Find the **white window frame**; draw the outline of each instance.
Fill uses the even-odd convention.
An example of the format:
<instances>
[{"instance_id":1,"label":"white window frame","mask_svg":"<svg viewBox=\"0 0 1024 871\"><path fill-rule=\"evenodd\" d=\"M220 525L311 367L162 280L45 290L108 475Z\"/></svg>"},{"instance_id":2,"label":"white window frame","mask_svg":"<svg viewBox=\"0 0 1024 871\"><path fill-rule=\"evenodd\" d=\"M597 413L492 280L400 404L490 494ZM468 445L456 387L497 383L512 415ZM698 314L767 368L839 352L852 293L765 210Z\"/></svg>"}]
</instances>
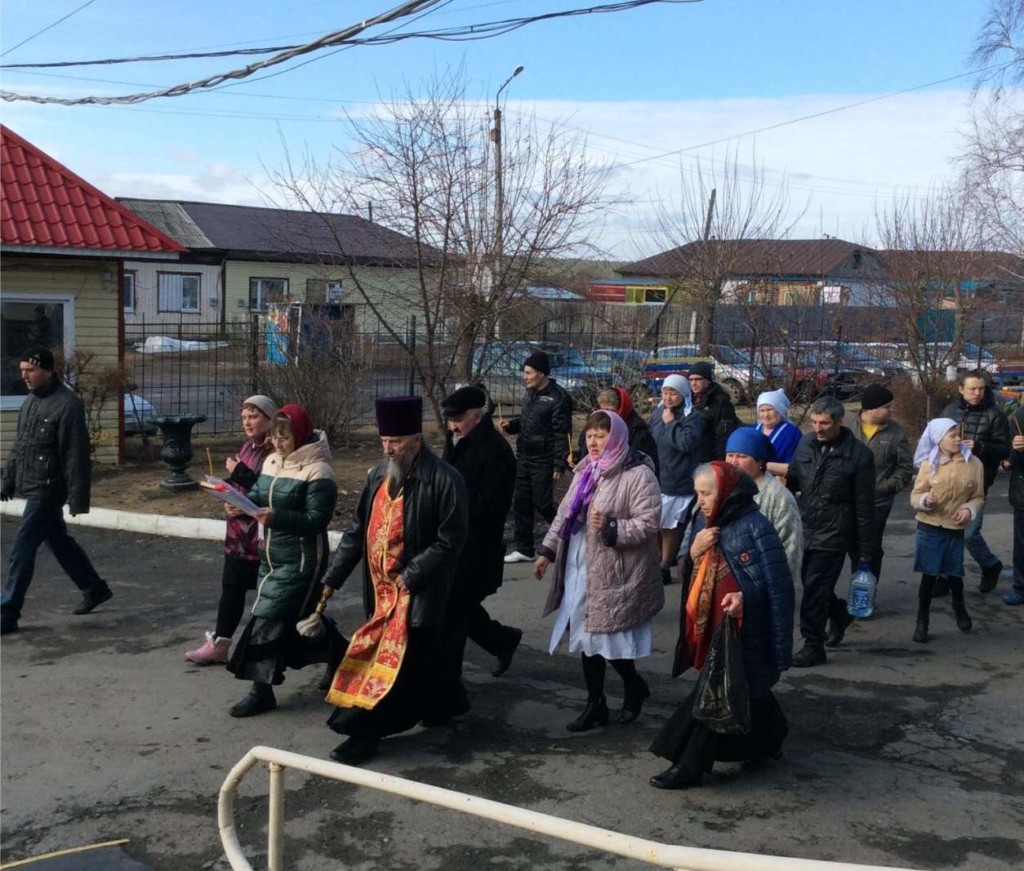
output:
<instances>
[{"instance_id":1,"label":"white window frame","mask_svg":"<svg viewBox=\"0 0 1024 871\"><path fill-rule=\"evenodd\" d=\"M5 290L1 303L59 303L63 305L64 311L63 324L64 332L62 347L65 360L73 354L75 346L75 299L73 295L53 294L40 294L11 292ZM20 410L26 396L0 396L0 410Z\"/></svg>"},{"instance_id":2,"label":"white window frame","mask_svg":"<svg viewBox=\"0 0 1024 871\"><path fill-rule=\"evenodd\" d=\"M137 305L137 294L138 274L137 270L124 270L123 275L124 302L123 309L124 313L134 313ZM131 285L131 305L128 304L128 294L127 292L129 280Z\"/></svg>"},{"instance_id":3,"label":"white window frame","mask_svg":"<svg viewBox=\"0 0 1024 871\"><path fill-rule=\"evenodd\" d=\"M157 272L157 308L160 313L171 313L178 312L192 314L199 314L201 310L202 280L202 274L197 272L188 272L163 270ZM194 278L196 282L196 307L184 307L184 287L181 293L181 303L178 308L166 307L162 304L162 294L161 281L166 276L171 276L183 278Z\"/></svg>"},{"instance_id":4,"label":"white window frame","mask_svg":"<svg viewBox=\"0 0 1024 871\"><path fill-rule=\"evenodd\" d=\"M267 306L266 297L263 288L263 282L282 282L283 286L284 297L286 301L290 299L290 281L288 277L274 276L250 276L249 281L248 298L251 311L256 312L265 311ZM256 287L255 305L254 302L253 293L254 283Z\"/></svg>"}]
</instances>

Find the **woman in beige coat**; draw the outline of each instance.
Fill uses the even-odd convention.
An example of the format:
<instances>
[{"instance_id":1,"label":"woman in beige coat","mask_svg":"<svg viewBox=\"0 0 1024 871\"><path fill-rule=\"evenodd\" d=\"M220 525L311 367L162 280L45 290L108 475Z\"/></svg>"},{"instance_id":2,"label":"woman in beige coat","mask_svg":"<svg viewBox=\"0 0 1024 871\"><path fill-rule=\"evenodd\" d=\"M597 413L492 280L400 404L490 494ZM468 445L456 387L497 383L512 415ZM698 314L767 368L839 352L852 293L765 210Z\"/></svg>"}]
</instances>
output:
<instances>
[{"instance_id":1,"label":"woman in beige coat","mask_svg":"<svg viewBox=\"0 0 1024 871\"><path fill-rule=\"evenodd\" d=\"M652 647L652 621L664 605L664 591L660 576L657 538L661 511L661 491L650 458L629 448L627 427L618 415L602 410L591 414L585 427L588 456L576 467L574 479L539 550L532 574L540 581L550 563L555 561L555 573L543 616L558 611L549 649L552 654L567 633L570 652L580 651L589 698L583 713L566 727L576 733L608 723L609 711L603 690L607 661L624 681L624 699L618 722L627 723L637 719L650 692L646 683L637 673L633 660L649 655Z\"/></svg>"},{"instance_id":2,"label":"woman in beige coat","mask_svg":"<svg viewBox=\"0 0 1024 871\"><path fill-rule=\"evenodd\" d=\"M915 562L914 570L922 574L919 590L919 606L913 639L917 643L927 643L933 584L940 575L947 578L956 625L963 632L971 631L973 623L966 609L964 598L964 528L983 510L985 497L983 464L962 441L959 424L951 418L938 418L928 424L919 441L914 458L919 470L910 498L912 506L916 509Z\"/></svg>"}]
</instances>

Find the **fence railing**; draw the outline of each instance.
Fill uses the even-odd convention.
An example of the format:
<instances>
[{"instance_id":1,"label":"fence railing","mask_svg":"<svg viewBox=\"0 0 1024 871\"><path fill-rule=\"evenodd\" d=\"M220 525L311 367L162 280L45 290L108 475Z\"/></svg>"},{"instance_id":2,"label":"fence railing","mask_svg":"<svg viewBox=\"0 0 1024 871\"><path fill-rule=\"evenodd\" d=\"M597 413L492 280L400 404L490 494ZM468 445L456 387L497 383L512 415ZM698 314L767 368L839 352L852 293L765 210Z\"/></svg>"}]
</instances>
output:
<instances>
[{"instance_id":1,"label":"fence railing","mask_svg":"<svg viewBox=\"0 0 1024 871\"><path fill-rule=\"evenodd\" d=\"M279 749L258 746L251 749L230 771L220 790L218 805L218 822L226 857L234 871L253 871L239 841L234 819L234 798L239 785L249 771L259 762L268 762L269 778L268 871L281 871L285 868L283 831L284 823L284 775L287 768L385 792L529 831L539 836L547 836L611 854L678 871L885 871L888 867L773 856L664 844L474 796L394 776L318 759ZM889 867L888 871L908 871Z\"/></svg>"}]
</instances>

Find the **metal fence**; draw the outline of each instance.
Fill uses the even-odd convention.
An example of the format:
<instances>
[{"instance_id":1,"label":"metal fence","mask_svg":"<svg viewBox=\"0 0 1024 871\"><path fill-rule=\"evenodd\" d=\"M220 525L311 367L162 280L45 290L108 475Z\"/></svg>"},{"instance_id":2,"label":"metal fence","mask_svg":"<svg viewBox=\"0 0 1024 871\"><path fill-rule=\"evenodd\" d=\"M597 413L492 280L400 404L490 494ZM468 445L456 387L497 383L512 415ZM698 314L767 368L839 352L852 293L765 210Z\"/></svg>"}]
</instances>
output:
<instances>
[{"instance_id":1,"label":"metal fence","mask_svg":"<svg viewBox=\"0 0 1024 871\"><path fill-rule=\"evenodd\" d=\"M282 403L295 400L277 374L300 359L317 366L325 354L324 341L307 336L306 346L295 346L296 336L274 330L265 317L255 316L247 323L183 322L176 325L139 323L125 326L125 371L133 391L152 405L158 415L204 414L207 421L196 426L196 432L227 433L239 430L239 407L244 398L255 393L266 393ZM360 346L374 351L358 369L361 401L353 403L355 418L348 423L356 427L373 423L373 396L419 393L408 357L395 348L391 337L379 329L361 334ZM318 387L324 391L339 390L343 385L322 382Z\"/></svg>"},{"instance_id":2,"label":"metal fence","mask_svg":"<svg viewBox=\"0 0 1024 871\"><path fill-rule=\"evenodd\" d=\"M286 868L284 831L285 769L290 769L377 790L518 828L539 836L554 838L608 854L636 860L652 866L680 871L901 871L894 867L784 857L665 844L466 794L394 776L318 759L274 748L258 746L253 748L232 768L221 787L218 804L218 823L226 858L234 871L254 871L240 844L234 817L234 799L239 785L248 772L260 762L267 762L270 776L267 865L268 871L282 871Z\"/></svg>"},{"instance_id":3,"label":"metal fence","mask_svg":"<svg viewBox=\"0 0 1024 871\"><path fill-rule=\"evenodd\" d=\"M373 397L421 393L409 355L383 326L361 311L357 320L329 325L319 338L298 324L274 325L268 317L255 315L247 322L227 324L181 321L177 325L136 323L125 326L125 371L137 394L153 405L158 415L204 414L208 420L196 428L199 433L237 432L239 404L246 396L262 391L281 401L296 401L296 386L284 376L289 365L304 361L316 368L323 357L339 364L325 369L313 392L316 397L345 393L344 425L350 429L373 424ZM871 353L892 371L910 372L917 363L897 358L907 342L891 312L876 307L734 305L718 307L712 335L719 363L726 364L727 352L748 369L749 393L762 387L782 387L799 393L800 386L791 377L797 357L811 356L810 368L842 367L847 346L872 344ZM696 310L681 306L630 306L568 302L536 304L528 321L501 324L501 341L521 340L575 348L586 354L596 348L633 349L640 361L650 352L667 348L679 351L698 344L701 328ZM1016 384L1024 381L1021 311L1004 309L976 311L964 326L962 339L968 343L953 369L988 368L993 360L1012 360ZM939 312L929 330L936 345L950 326L950 318ZM447 359L439 367L449 374L438 388L441 393L463 379ZM403 342L416 349L416 318L405 321ZM941 360L942 349L936 352L937 365L945 370L950 362ZM441 343L437 354L451 356Z\"/></svg>"}]
</instances>

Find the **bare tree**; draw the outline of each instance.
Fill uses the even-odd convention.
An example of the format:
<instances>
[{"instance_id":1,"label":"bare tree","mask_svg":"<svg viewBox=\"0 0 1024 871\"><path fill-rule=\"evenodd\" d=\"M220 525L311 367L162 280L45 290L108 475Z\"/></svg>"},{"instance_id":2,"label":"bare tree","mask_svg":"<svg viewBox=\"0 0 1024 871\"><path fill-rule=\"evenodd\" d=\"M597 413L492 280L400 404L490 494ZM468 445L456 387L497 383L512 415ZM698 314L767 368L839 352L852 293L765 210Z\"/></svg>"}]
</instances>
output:
<instances>
[{"instance_id":1,"label":"bare tree","mask_svg":"<svg viewBox=\"0 0 1024 871\"><path fill-rule=\"evenodd\" d=\"M400 280L396 271L362 269L347 254L345 240L335 235L338 259L345 265L358 302L368 307L409 361L424 396L440 424L439 399L453 381L467 381L486 374L474 371L474 349L499 335L504 313L523 301L524 289L540 262L549 271L551 260L590 253L589 233L602 205L603 170L587 162L585 138L555 124L543 133L532 120L517 120L503 128L501 168L496 168L482 103L468 100L465 76L456 70L428 82L419 96L409 86L401 97L383 103L376 114L350 119L356 146L322 163L307 157L300 169L290 165L276 179L291 201L317 213L362 212L371 203L374 223L403 235L409 243L400 264L406 267ZM500 223L495 212L495 170L501 173L504 196Z\"/></svg>"},{"instance_id":2,"label":"bare tree","mask_svg":"<svg viewBox=\"0 0 1024 871\"><path fill-rule=\"evenodd\" d=\"M998 96L1006 83L1019 84L1024 81L1024 0L990 0L989 13L979 32L969 61L978 72L976 89L985 83L993 84Z\"/></svg>"},{"instance_id":3,"label":"bare tree","mask_svg":"<svg viewBox=\"0 0 1024 871\"><path fill-rule=\"evenodd\" d=\"M974 219L962 191L955 188L939 189L924 198L905 197L894 200L876 214L876 232L887 268L887 277L876 286L874 303L892 315L891 324L901 341L906 343L911 375L926 397L926 419L948 390L949 374L958 367L966 328L979 304L977 278L985 276L987 268L983 231Z\"/></svg>"},{"instance_id":4,"label":"bare tree","mask_svg":"<svg viewBox=\"0 0 1024 871\"><path fill-rule=\"evenodd\" d=\"M716 308L732 279L750 240L775 240L788 235L799 215L791 218L787 182L769 183L764 168L755 163L747 167L740 164L737 152L731 152L721 161L699 161L691 168L680 167L680 183L677 198L663 203L655 212L646 229L651 243L660 253L641 262L649 263L672 287L666 307L679 300L679 295L693 304L698 313L698 340L702 354L706 354L713 340Z\"/></svg>"}]
</instances>

